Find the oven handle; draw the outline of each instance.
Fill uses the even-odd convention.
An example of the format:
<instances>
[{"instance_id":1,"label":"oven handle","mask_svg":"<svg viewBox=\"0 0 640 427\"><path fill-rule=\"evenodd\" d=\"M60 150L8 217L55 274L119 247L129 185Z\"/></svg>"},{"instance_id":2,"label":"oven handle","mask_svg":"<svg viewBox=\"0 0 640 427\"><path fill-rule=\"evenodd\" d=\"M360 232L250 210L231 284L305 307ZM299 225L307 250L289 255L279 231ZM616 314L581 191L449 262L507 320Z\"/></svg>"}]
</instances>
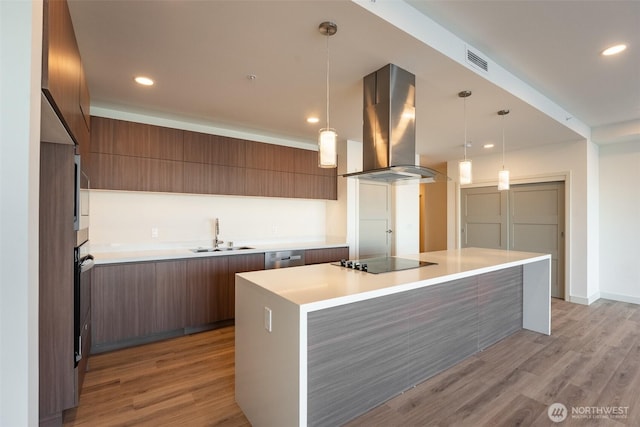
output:
<instances>
[{"instance_id":1,"label":"oven handle","mask_svg":"<svg viewBox=\"0 0 640 427\"><path fill-rule=\"evenodd\" d=\"M81 268L81 273L83 273L89 270L94 267L95 263L94 258L92 255L87 255L82 261L80 266Z\"/></svg>"}]
</instances>

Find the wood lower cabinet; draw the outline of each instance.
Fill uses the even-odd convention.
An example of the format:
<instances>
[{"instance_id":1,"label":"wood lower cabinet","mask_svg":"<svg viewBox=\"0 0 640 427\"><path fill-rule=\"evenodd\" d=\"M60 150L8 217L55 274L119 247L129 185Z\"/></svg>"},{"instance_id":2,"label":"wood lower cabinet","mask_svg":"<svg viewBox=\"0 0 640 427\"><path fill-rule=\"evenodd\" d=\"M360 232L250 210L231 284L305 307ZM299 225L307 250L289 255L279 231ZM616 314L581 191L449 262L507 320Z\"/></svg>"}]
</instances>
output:
<instances>
[{"instance_id":1,"label":"wood lower cabinet","mask_svg":"<svg viewBox=\"0 0 640 427\"><path fill-rule=\"evenodd\" d=\"M187 318L187 326L195 327L224 320L223 312L227 311L224 305L228 303L229 298L228 257L209 257L197 259L187 260L187 299L188 303Z\"/></svg>"},{"instance_id":2,"label":"wood lower cabinet","mask_svg":"<svg viewBox=\"0 0 640 427\"><path fill-rule=\"evenodd\" d=\"M228 303L226 304L227 310L224 314L225 317L230 319L235 317L235 273L264 270L265 258L264 252L258 254L238 255L229 258L228 275L229 275L228 284L229 289L228 293L229 297Z\"/></svg>"},{"instance_id":3,"label":"wood lower cabinet","mask_svg":"<svg viewBox=\"0 0 640 427\"><path fill-rule=\"evenodd\" d=\"M155 312L152 332L159 333L184 328L187 323L187 319L186 315L187 311L186 286L185 280L186 276L186 261L182 260L178 261L173 261L159 262L155 263Z\"/></svg>"},{"instance_id":4,"label":"wood lower cabinet","mask_svg":"<svg viewBox=\"0 0 640 427\"><path fill-rule=\"evenodd\" d=\"M215 327L216 323L233 321L235 313L235 273L264 269L264 253L241 255L204 257L195 259L99 265L93 269L91 294L92 312L92 344L91 351L95 353L140 344L186 333L188 328L205 329Z\"/></svg>"},{"instance_id":5,"label":"wood lower cabinet","mask_svg":"<svg viewBox=\"0 0 640 427\"><path fill-rule=\"evenodd\" d=\"M92 315L93 319L92 332L92 339L94 347L151 334L153 330L156 303L155 298L155 263L130 263L95 267L92 283Z\"/></svg>"},{"instance_id":6,"label":"wood lower cabinet","mask_svg":"<svg viewBox=\"0 0 640 427\"><path fill-rule=\"evenodd\" d=\"M342 259L349 259L349 247L338 247L336 248L317 249L305 250L305 264L307 265L325 263L339 261Z\"/></svg>"}]
</instances>

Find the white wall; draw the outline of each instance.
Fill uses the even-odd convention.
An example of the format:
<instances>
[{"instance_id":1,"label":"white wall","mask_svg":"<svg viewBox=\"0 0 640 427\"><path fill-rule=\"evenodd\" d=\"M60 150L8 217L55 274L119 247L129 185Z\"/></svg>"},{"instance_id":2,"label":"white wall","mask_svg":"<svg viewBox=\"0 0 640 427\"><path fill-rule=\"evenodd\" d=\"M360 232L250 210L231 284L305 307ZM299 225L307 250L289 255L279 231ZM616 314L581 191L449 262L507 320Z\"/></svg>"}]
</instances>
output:
<instances>
[{"instance_id":1,"label":"white wall","mask_svg":"<svg viewBox=\"0 0 640 427\"><path fill-rule=\"evenodd\" d=\"M592 142L582 141L540 146L532 149L507 152L505 167L510 170L512 181L530 182L566 179L565 190L567 201L566 217L570 223L566 231L566 277L568 285L567 299L573 302L589 304L599 298L598 252L599 248L597 159L598 148ZM501 156L497 154L473 158L474 186L487 185L497 185L497 174L501 166ZM448 198L455 209L448 212L448 222L457 226L450 227L450 232L456 233L455 237L449 235L448 240L458 242L459 218L459 186L451 184ZM457 179L457 161L449 162L450 177Z\"/></svg>"},{"instance_id":2,"label":"white wall","mask_svg":"<svg viewBox=\"0 0 640 427\"><path fill-rule=\"evenodd\" d=\"M36 426L38 421L38 220L40 101L42 27L42 1L0 1L0 254L0 426Z\"/></svg>"},{"instance_id":3,"label":"white wall","mask_svg":"<svg viewBox=\"0 0 640 427\"><path fill-rule=\"evenodd\" d=\"M235 245L319 241L325 241L325 230L326 200L316 200L228 196L93 190L90 197L90 234L91 250L95 252L129 250L161 249L179 247L211 246L214 235L214 220L218 217L220 225L220 238L225 241L233 241ZM152 228L158 228L158 238L152 238Z\"/></svg>"},{"instance_id":4,"label":"white wall","mask_svg":"<svg viewBox=\"0 0 640 427\"><path fill-rule=\"evenodd\" d=\"M600 218L600 297L640 304L640 191L638 186L640 182L640 140L610 145L600 147L600 204L599 208Z\"/></svg>"}]
</instances>

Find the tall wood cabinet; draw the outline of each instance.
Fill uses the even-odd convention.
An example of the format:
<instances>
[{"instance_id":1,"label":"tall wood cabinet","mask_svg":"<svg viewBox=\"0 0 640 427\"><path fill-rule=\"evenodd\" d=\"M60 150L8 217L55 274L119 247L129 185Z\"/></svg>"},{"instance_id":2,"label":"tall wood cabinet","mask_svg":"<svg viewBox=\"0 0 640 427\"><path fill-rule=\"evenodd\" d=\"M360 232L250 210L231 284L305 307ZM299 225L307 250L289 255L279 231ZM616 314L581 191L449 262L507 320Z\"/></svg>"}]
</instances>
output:
<instances>
[{"instance_id":1,"label":"tall wood cabinet","mask_svg":"<svg viewBox=\"0 0 640 427\"><path fill-rule=\"evenodd\" d=\"M42 116L44 121L40 154L39 271L39 413L40 425L58 426L62 424L62 413L65 409L76 406L88 352L78 367L74 367L74 249L76 238L73 226L74 214L74 157L76 150L87 158L90 143L89 92L68 7L66 0L43 0L42 88L43 102L52 108L42 108L47 114ZM85 343L90 341L90 307L83 305L82 336ZM51 119L60 127L64 138L52 137L46 131Z\"/></svg>"},{"instance_id":2,"label":"tall wood cabinet","mask_svg":"<svg viewBox=\"0 0 640 427\"><path fill-rule=\"evenodd\" d=\"M42 142L40 152L40 187L39 256L39 412L41 425L62 425L62 410L76 405L75 396L76 386L74 368L74 298L73 294L74 272L74 252L75 236L73 226L74 166L74 146Z\"/></svg>"}]
</instances>

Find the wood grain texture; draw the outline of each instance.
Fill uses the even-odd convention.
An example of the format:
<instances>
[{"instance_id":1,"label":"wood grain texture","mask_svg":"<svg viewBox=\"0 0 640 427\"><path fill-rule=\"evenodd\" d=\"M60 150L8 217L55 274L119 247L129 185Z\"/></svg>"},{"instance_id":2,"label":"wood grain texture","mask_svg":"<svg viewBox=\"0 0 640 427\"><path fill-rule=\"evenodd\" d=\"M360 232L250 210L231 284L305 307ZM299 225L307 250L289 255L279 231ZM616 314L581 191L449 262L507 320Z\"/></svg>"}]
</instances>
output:
<instances>
[{"instance_id":1,"label":"wood grain texture","mask_svg":"<svg viewBox=\"0 0 640 427\"><path fill-rule=\"evenodd\" d=\"M245 167L245 147L246 143L244 140L228 137L185 131L184 134L184 159L186 162L201 163L234 167Z\"/></svg>"},{"instance_id":2,"label":"wood grain texture","mask_svg":"<svg viewBox=\"0 0 640 427\"><path fill-rule=\"evenodd\" d=\"M308 317L308 424L313 425L339 425L378 405L429 377L451 366L478 351L477 277L472 277L429 287L310 313Z\"/></svg>"},{"instance_id":3,"label":"wood grain texture","mask_svg":"<svg viewBox=\"0 0 640 427\"><path fill-rule=\"evenodd\" d=\"M285 197L290 198L294 197L294 174L289 172L284 172L256 169L251 169L247 168L245 171L245 178L246 186L245 195L249 196L270 197Z\"/></svg>"},{"instance_id":4,"label":"wood grain texture","mask_svg":"<svg viewBox=\"0 0 640 427\"><path fill-rule=\"evenodd\" d=\"M153 328L152 332L156 333L180 329L186 327L186 297L187 293L186 280L186 260L177 261L155 262L155 308Z\"/></svg>"},{"instance_id":5,"label":"wood grain texture","mask_svg":"<svg viewBox=\"0 0 640 427\"><path fill-rule=\"evenodd\" d=\"M93 343L94 347L132 338L151 334L154 326L155 300L155 263L132 263L130 264L104 265L95 267L92 283L92 317Z\"/></svg>"},{"instance_id":6,"label":"wood grain texture","mask_svg":"<svg viewBox=\"0 0 640 427\"><path fill-rule=\"evenodd\" d=\"M184 193L207 194L242 195L245 193L245 170L244 168L215 165L200 163L184 162Z\"/></svg>"},{"instance_id":7,"label":"wood grain texture","mask_svg":"<svg viewBox=\"0 0 640 427\"><path fill-rule=\"evenodd\" d=\"M63 122L76 141L81 131L86 132L80 106L80 77L81 61L69 10L66 0L48 0L44 2L43 13L42 87L57 113L62 116Z\"/></svg>"},{"instance_id":8,"label":"wood grain texture","mask_svg":"<svg viewBox=\"0 0 640 427\"><path fill-rule=\"evenodd\" d=\"M337 176L327 176L303 174L295 174L294 179L294 197L299 198L322 199L337 200Z\"/></svg>"},{"instance_id":9,"label":"wood grain texture","mask_svg":"<svg viewBox=\"0 0 640 427\"><path fill-rule=\"evenodd\" d=\"M113 153L113 130L115 121L111 119L95 116L91 116L91 136L90 153Z\"/></svg>"},{"instance_id":10,"label":"wood grain texture","mask_svg":"<svg viewBox=\"0 0 640 427\"><path fill-rule=\"evenodd\" d=\"M74 373L74 254L75 234L73 228L74 180L74 146L49 143L41 143L40 150L39 234L39 317L39 399L40 417L45 418L74 405L75 378Z\"/></svg>"},{"instance_id":11,"label":"wood grain texture","mask_svg":"<svg viewBox=\"0 0 640 427\"><path fill-rule=\"evenodd\" d=\"M236 255L228 257L228 299L221 313L223 320L235 318L235 274L237 273L262 270L264 269L264 253L257 253L259 254Z\"/></svg>"},{"instance_id":12,"label":"wood grain texture","mask_svg":"<svg viewBox=\"0 0 640 427\"><path fill-rule=\"evenodd\" d=\"M335 169L322 169L317 167L317 152L221 136L161 127L132 122L96 117L92 117L90 176L93 188L135 191L148 191L202 194L243 195L249 196L322 199L337 200L337 180Z\"/></svg>"},{"instance_id":13,"label":"wood grain texture","mask_svg":"<svg viewBox=\"0 0 640 427\"><path fill-rule=\"evenodd\" d=\"M229 276L228 257L209 257L211 258L193 259L187 260L187 326L193 327L208 324L222 320L226 311L229 298Z\"/></svg>"},{"instance_id":14,"label":"wood grain texture","mask_svg":"<svg viewBox=\"0 0 640 427\"><path fill-rule=\"evenodd\" d=\"M512 268L484 274L478 276L478 295L477 293L479 311L478 326L478 347L483 349L505 337L510 335L522 328L523 316L523 290L521 284L523 280L522 267L512 267Z\"/></svg>"},{"instance_id":15,"label":"wood grain texture","mask_svg":"<svg viewBox=\"0 0 640 427\"><path fill-rule=\"evenodd\" d=\"M340 247L338 248L309 249L305 251L305 264L307 265L339 261L342 259L349 259L349 247Z\"/></svg>"},{"instance_id":16,"label":"wood grain texture","mask_svg":"<svg viewBox=\"0 0 640 427\"><path fill-rule=\"evenodd\" d=\"M149 132L151 126L146 124L132 122L121 120L113 120L113 138L111 154L126 156L143 157L150 158L151 146Z\"/></svg>"},{"instance_id":17,"label":"wood grain texture","mask_svg":"<svg viewBox=\"0 0 640 427\"><path fill-rule=\"evenodd\" d=\"M149 133L150 149L149 158L168 160L182 161L184 157L184 137L185 131L178 129L156 126L149 126Z\"/></svg>"},{"instance_id":18,"label":"wood grain texture","mask_svg":"<svg viewBox=\"0 0 640 427\"><path fill-rule=\"evenodd\" d=\"M551 403L560 402L568 406L610 406L616 403L629 407L627 419L614 420L568 420L559 425L620 425L635 426L640 418L640 377L629 368L637 356L640 343L640 305L600 300L588 307L552 299L553 336L545 336L523 329L347 423L346 426L530 426L552 426L546 412ZM234 361L233 326L139 347L92 356L79 406L65 412L64 426L120 426L129 425L250 426L234 399L233 365ZM573 366L565 376L557 375L569 366ZM608 366L602 370L593 369L600 364ZM614 393L619 400L611 400Z\"/></svg>"},{"instance_id":19,"label":"wood grain texture","mask_svg":"<svg viewBox=\"0 0 640 427\"><path fill-rule=\"evenodd\" d=\"M247 141L246 150L246 167L252 169L257 169L284 172L295 172L296 167L295 162L296 156L296 152L301 150L295 148L257 142L251 141Z\"/></svg>"}]
</instances>

